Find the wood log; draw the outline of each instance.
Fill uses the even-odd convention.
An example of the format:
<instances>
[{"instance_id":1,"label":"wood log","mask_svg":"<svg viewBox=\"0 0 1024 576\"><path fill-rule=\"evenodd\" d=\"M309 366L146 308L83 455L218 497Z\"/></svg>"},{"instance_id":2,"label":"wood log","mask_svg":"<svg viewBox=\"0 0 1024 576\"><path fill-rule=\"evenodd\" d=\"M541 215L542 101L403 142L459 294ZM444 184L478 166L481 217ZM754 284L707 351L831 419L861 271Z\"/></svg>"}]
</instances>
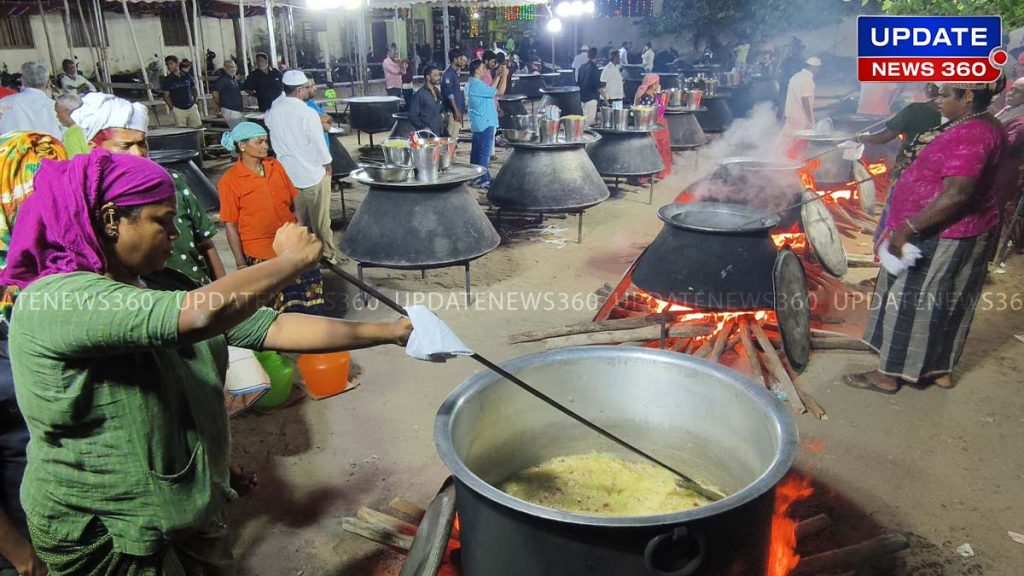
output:
<instances>
[{"instance_id":1,"label":"wood log","mask_svg":"<svg viewBox=\"0 0 1024 576\"><path fill-rule=\"evenodd\" d=\"M416 504L400 498L394 498L389 504L389 508L400 513L414 523L418 524L425 515L426 511L424 508Z\"/></svg>"},{"instance_id":2,"label":"wood log","mask_svg":"<svg viewBox=\"0 0 1024 576\"><path fill-rule=\"evenodd\" d=\"M382 513L369 508L364 507L357 510L357 518L367 523L389 532L414 536L418 529L417 525Z\"/></svg>"},{"instance_id":3,"label":"wood log","mask_svg":"<svg viewBox=\"0 0 1024 576\"><path fill-rule=\"evenodd\" d=\"M412 547L414 537L402 534L395 534L357 518L345 517L342 524L343 530L363 537L373 541L407 551Z\"/></svg>"},{"instance_id":4,"label":"wood log","mask_svg":"<svg viewBox=\"0 0 1024 576\"><path fill-rule=\"evenodd\" d=\"M820 532L830 527L832 522L829 516L825 514L819 514L797 523L795 530L796 537L798 542L802 539Z\"/></svg>"},{"instance_id":5,"label":"wood log","mask_svg":"<svg viewBox=\"0 0 1024 576\"><path fill-rule=\"evenodd\" d=\"M717 362L721 356L729 337L732 332L736 322L735 320L729 320L723 327L716 336L714 345L708 357L708 359L714 362Z\"/></svg>"},{"instance_id":6,"label":"wood log","mask_svg":"<svg viewBox=\"0 0 1024 576\"><path fill-rule=\"evenodd\" d=\"M802 558L796 568L791 572L791 576L804 576L822 573L831 573L858 568L874 560L901 551L910 546L906 537L900 534L888 534L874 538L862 543Z\"/></svg>"},{"instance_id":7,"label":"wood log","mask_svg":"<svg viewBox=\"0 0 1024 576\"><path fill-rule=\"evenodd\" d=\"M573 346L578 346L600 344L614 344L632 342L641 342L660 339L662 332L662 327L658 325L635 329L572 335L544 340L545 348L552 349ZM669 327L667 337L691 337L711 334L712 328L706 325L691 325L684 324Z\"/></svg>"},{"instance_id":8,"label":"wood log","mask_svg":"<svg viewBox=\"0 0 1024 576\"><path fill-rule=\"evenodd\" d=\"M748 361L751 367L752 375L755 379L764 383L767 388L768 382L764 374L750 335L749 321L746 316L739 317L739 335Z\"/></svg>"},{"instance_id":9,"label":"wood log","mask_svg":"<svg viewBox=\"0 0 1024 576\"><path fill-rule=\"evenodd\" d=\"M564 326L548 328L510 335L508 339L510 343L515 344L571 335L632 329L655 325L660 325L671 317L663 314L647 314L647 315L629 318L580 323Z\"/></svg>"},{"instance_id":10,"label":"wood log","mask_svg":"<svg viewBox=\"0 0 1024 576\"><path fill-rule=\"evenodd\" d=\"M793 384L795 389L810 413L820 420L828 420L827 412L823 408L803 385L796 372L793 368L783 350L780 347L779 354L780 362L782 363Z\"/></svg>"},{"instance_id":11,"label":"wood log","mask_svg":"<svg viewBox=\"0 0 1024 576\"><path fill-rule=\"evenodd\" d=\"M807 410L779 358L763 330L758 322L755 322L750 325L752 334L766 353L764 358L767 359L769 371L785 392L792 408L796 413L801 414L807 411Z\"/></svg>"},{"instance_id":12,"label":"wood log","mask_svg":"<svg viewBox=\"0 0 1024 576\"><path fill-rule=\"evenodd\" d=\"M849 268L876 268L880 267L880 263L874 261L874 256L865 256L848 254L847 259Z\"/></svg>"},{"instance_id":13,"label":"wood log","mask_svg":"<svg viewBox=\"0 0 1024 576\"><path fill-rule=\"evenodd\" d=\"M873 352L873 349L863 342L849 337L843 338L821 338L811 337L811 348L815 350L845 350L852 351Z\"/></svg>"},{"instance_id":14,"label":"wood log","mask_svg":"<svg viewBox=\"0 0 1024 576\"><path fill-rule=\"evenodd\" d=\"M829 338L849 338L849 335L844 333L814 328L810 328L810 334L812 337ZM778 331L779 329L778 325L770 323L762 325L767 330L774 330Z\"/></svg>"},{"instance_id":15,"label":"wood log","mask_svg":"<svg viewBox=\"0 0 1024 576\"><path fill-rule=\"evenodd\" d=\"M834 202L823 202L823 203L834 217L837 225L841 223L855 228L859 230L860 228L851 216L844 209Z\"/></svg>"}]
</instances>

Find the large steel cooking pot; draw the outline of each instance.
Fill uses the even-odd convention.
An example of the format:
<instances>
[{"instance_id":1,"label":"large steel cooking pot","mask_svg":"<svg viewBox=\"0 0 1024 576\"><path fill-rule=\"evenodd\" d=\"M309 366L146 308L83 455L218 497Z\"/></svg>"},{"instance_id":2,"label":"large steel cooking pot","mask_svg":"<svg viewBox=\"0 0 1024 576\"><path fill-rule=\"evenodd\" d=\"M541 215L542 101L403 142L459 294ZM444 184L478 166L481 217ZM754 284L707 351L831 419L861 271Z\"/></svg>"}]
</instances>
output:
<instances>
[{"instance_id":1,"label":"large steel cooking pot","mask_svg":"<svg viewBox=\"0 0 1024 576\"><path fill-rule=\"evenodd\" d=\"M200 129L184 127L158 127L149 131L146 136L150 151L163 150L190 150L198 153L193 160L197 167L202 168L203 162L201 151L203 139L204 129Z\"/></svg>"},{"instance_id":2,"label":"large steel cooking pot","mask_svg":"<svg viewBox=\"0 0 1024 576\"><path fill-rule=\"evenodd\" d=\"M361 96L348 99L349 108L352 128L357 131L372 134L389 131L393 127L394 121L393 115L399 111L400 98L391 96Z\"/></svg>"},{"instance_id":3,"label":"large steel cooking pot","mask_svg":"<svg viewBox=\"0 0 1024 576\"><path fill-rule=\"evenodd\" d=\"M441 406L435 423L434 438L440 456L456 478L456 503L460 520L462 569L465 576L746 576L766 574L774 487L794 463L797 429L785 407L764 388L739 373L691 356L644 348L598 346L550 351L510 361L504 367L580 414L700 480L713 484L730 495L706 506L663 515L623 517L594 516L557 511L514 498L494 487L519 471L558 456L602 451L619 452L617 447L493 373L480 371L458 387Z\"/></svg>"},{"instance_id":4,"label":"large steel cooking pot","mask_svg":"<svg viewBox=\"0 0 1024 576\"><path fill-rule=\"evenodd\" d=\"M697 196L703 200L747 205L759 210L770 212L777 212L800 203L804 187L798 173L800 165L796 163L782 162L770 162L747 157L729 157L721 160L720 165L710 176L711 184L701 186ZM780 214L779 228L788 230L800 220L800 207L790 209Z\"/></svg>"},{"instance_id":5,"label":"large steel cooking pot","mask_svg":"<svg viewBox=\"0 0 1024 576\"><path fill-rule=\"evenodd\" d=\"M839 144L852 137L849 133L837 132L816 132L812 130L801 130L794 133L794 139L807 143L804 152L804 158L814 158L813 162L817 163L817 167L813 169L813 177L818 184L843 184L853 181L853 161L844 159L842 150L838 149Z\"/></svg>"},{"instance_id":6,"label":"large steel cooking pot","mask_svg":"<svg viewBox=\"0 0 1024 576\"><path fill-rule=\"evenodd\" d=\"M204 210L208 211L220 209L220 198L217 190L206 176L195 164L201 155L197 150L155 150L150 152L149 158L162 166L173 176L184 179L187 186L199 201Z\"/></svg>"},{"instance_id":7,"label":"large steel cooking pot","mask_svg":"<svg viewBox=\"0 0 1024 576\"><path fill-rule=\"evenodd\" d=\"M539 99L543 96L539 91L546 86L543 79L539 73L527 73L525 74L519 74L513 77L514 82L511 89L508 93L524 95L531 99Z\"/></svg>"},{"instance_id":8,"label":"large steel cooking pot","mask_svg":"<svg viewBox=\"0 0 1024 576\"><path fill-rule=\"evenodd\" d=\"M553 104L559 107L562 116L573 115L584 115L580 95L580 90L578 86L563 86L565 87L546 88L541 90L544 96L540 104L540 108Z\"/></svg>"},{"instance_id":9,"label":"large steel cooking pot","mask_svg":"<svg viewBox=\"0 0 1024 576\"><path fill-rule=\"evenodd\" d=\"M389 138L401 138L408 139L410 134L416 132L416 128L409 119L408 113L394 113L392 116L394 123L389 134Z\"/></svg>"},{"instance_id":10,"label":"large steel cooking pot","mask_svg":"<svg viewBox=\"0 0 1024 576\"><path fill-rule=\"evenodd\" d=\"M769 232L779 221L779 217L746 205L706 202L695 202L684 204L670 204L659 209L658 214L664 225L663 229L638 260L631 278L637 287L663 300L708 310L766 310L775 307L773 272L777 250Z\"/></svg>"},{"instance_id":11,"label":"large steel cooking pot","mask_svg":"<svg viewBox=\"0 0 1024 576\"><path fill-rule=\"evenodd\" d=\"M528 99L526 95L518 94L510 94L497 97L498 105L503 114L499 118L499 127L503 129L516 129L514 117L519 116L526 115L527 111L525 107L524 102Z\"/></svg>"}]
</instances>

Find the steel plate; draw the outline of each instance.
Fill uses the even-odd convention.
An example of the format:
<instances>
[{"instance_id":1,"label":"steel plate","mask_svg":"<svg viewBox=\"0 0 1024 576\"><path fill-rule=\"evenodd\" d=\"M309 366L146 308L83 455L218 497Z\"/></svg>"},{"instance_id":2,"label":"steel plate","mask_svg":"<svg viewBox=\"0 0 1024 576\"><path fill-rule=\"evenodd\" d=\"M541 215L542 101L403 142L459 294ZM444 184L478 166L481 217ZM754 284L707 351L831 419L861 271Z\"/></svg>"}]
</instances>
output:
<instances>
[{"instance_id":1,"label":"steel plate","mask_svg":"<svg viewBox=\"0 0 1024 576\"><path fill-rule=\"evenodd\" d=\"M553 143L543 143L539 141L519 142L506 139L506 143L510 146L514 148L547 149L562 149L583 147L601 140L601 136L591 129L587 129L584 133L583 139L575 142L567 142L563 140L559 140ZM564 139L564 136L559 137Z\"/></svg>"},{"instance_id":2,"label":"steel plate","mask_svg":"<svg viewBox=\"0 0 1024 576\"><path fill-rule=\"evenodd\" d=\"M708 108L704 107L666 107L665 112L666 115L671 114L690 114L700 112L706 112Z\"/></svg>"},{"instance_id":3,"label":"steel plate","mask_svg":"<svg viewBox=\"0 0 1024 576\"><path fill-rule=\"evenodd\" d=\"M854 179L858 184L858 191L862 210L870 215L874 215L877 201L877 194L876 185L872 175L864 164L858 161L853 163L853 171Z\"/></svg>"},{"instance_id":4,"label":"steel plate","mask_svg":"<svg viewBox=\"0 0 1024 576\"><path fill-rule=\"evenodd\" d=\"M801 208L801 218L805 235L817 258L827 272L836 277L841 277L846 273L848 268L847 255L840 235L831 214L821 201L806 202L816 196L814 192L805 190L802 197L805 203Z\"/></svg>"},{"instance_id":5,"label":"steel plate","mask_svg":"<svg viewBox=\"0 0 1024 576\"><path fill-rule=\"evenodd\" d=\"M588 129L601 134L621 135L640 134L649 134L655 131L663 129L664 127L659 125L655 127L644 129L632 129L632 128L624 130L605 128L596 125L591 127Z\"/></svg>"},{"instance_id":6,"label":"steel plate","mask_svg":"<svg viewBox=\"0 0 1024 576\"><path fill-rule=\"evenodd\" d=\"M359 183L378 188L400 188L414 190L420 188L449 187L471 180L475 180L484 174L484 168L477 165L457 163L453 163L450 169L439 173L437 180L430 182L418 182L413 174L408 180L401 182L381 182L374 180L361 168L351 172L350 177Z\"/></svg>"},{"instance_id":7,"label":"steel plate","mask_svg":"<svg viewBox=\"0 0 1024 576\"><path fill-rule=\"evenodd\" d=\"M436 576L446 553L454 522L456 497L453 477L448 477L441 490L431 503L419 524L416 536L404 562L399 576Z\"/></svg>"},{"instance_id":8,"label":"steel plate","mask_svg":"<svg viewBox=\"0 0 1024 576\"><path fill-rule=\"evenodd\" d=\"M794 132L794 138L800 140L805 140L811 142L841 142L851 139L852 135L848 133L835 131L829 132L819 132L812 130L799 130Z\"/></svg>"},{"instance_id":9,"label":"steel plate","mask_svg":"<svg viewBox=\"0 0 1024 576\"><path fill-rule=\"evenodd\" d=\"M783 344L783 349L792 367L798 371L802 371L809 361L810 349L810 310L806 280L801 262L794 252L788 248L784 248L779 251L776 260L773 275L775 294L775 309Z\"/></svg>"}]
</instances>

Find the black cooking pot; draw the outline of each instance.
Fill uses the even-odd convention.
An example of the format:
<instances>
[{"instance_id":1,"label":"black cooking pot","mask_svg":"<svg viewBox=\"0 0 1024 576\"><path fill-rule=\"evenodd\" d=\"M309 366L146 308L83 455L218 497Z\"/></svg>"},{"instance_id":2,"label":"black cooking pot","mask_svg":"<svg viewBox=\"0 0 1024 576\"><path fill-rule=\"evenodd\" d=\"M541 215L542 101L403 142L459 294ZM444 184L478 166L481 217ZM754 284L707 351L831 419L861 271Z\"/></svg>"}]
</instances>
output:
<instances>
[{"instance_id":1,"label":"black cooking pot","mask_svg":"<svg viewBox=\"0 0 1024 576\"><path fill-rule=\"evenodd\" d=\"M792 465L797 441L796 425L785 407L761 385L717 364L672 352L634 347L596 346L555 350L514 360L503 367L573 410L697 479L718 487L728 495L722 500L700 507L663 515L619 517L578 514L554 510L512 497L495 487L516 473L555 457L595 452L622 452L610 443L490 371L480 371L456 389L439 409L433 433L439 454L456 478L456 503L461 529L462 574L469 576L761 576L766 572L775 486Z\"/></svg>"},{"instance_id":2,"label":"black cooking pot","mask_svg":"<svg viewBox=\"0 0 1024 576\"><path fill-rule=\"evenodd\" d=\"M415 132L416 129L408 118L408 113L394 113L392 115L394 122L388 137L395 138L408 138L410 133Z\"/></svg>"},{"instance_id":3,"label":"black cooking pot","mask_svg":"<svg viewBox=\"0 0 1024 576\"><path fill-rule=\"evenodd\" d=\"M542 96L540 90L546 86L544 80L540 74L535 73L518 75L514 77L514 83L509 93L525 95L528 99L540 99Z\"/></svg>"},{"instance_id":4,"label":"black cooking pot","mask_svg":"<svg viewBox=\"0 0 1024 576\"><path fill-rule=\"evenodd\" d=\"M201 155L197 150L152 150L149 155L150 159L164 167L169 172L176 172L185 179L191 193L195 195L203 209L207 211L219 210L220 205L218 191L195 163Z\"/></svg>"},{"instance_id":5,"label":"black cooking pot","mask_svg":"<svg viewBox=\"0 0 1024 576\"><path fill-rule=\"evenodd\" d=\"M204 129L181 127L157 127L147 132L147 142L150 150L196 151L196 155L192 160L200 169L203 165L201 153Z\"/></svg>"},{"instance_id":6,"label":"black cooking pot","mask_svg":"<svg viewBox=\"0 0 1024 576\"><path fill-rule=\"evenodd\" d=\"M558 73L557 86L576 86L575 70L571 69L560 69Z\"/></svg>"},{"instance_id":7,"label":"black cooking pot","mask_svg":"<svg viewBox=\"0 0 1024 576\"><path fill-rule=\"evenodd\" d=\"M668 90L672 88L680 88L680 75L677 73L659 73L660 82L659 82L662 90Z\"/></svg>"},{"instance_id":8,"label":"black cooking pot","mask_svg":"<svg viewBox=\"0 0 1024 576\"><path fill-rule=\"evenodd\" d=\"M580 95L580 90L578 86L562 86L564 87L547 88L540 90L544 96L540 104L542 107L553 104L559 107L562 116L577 115L584 116Z\"/></svg>"},{"instance_id":9,"label":"black cooking pot","mask_svg":"<svg viewBox=\"0 0 1024 576\"><path fill-rule=\"evenodd\" d=\"M642 81L645 71L642 65L636 65L629 64L621 66L621 72L624 80L635 80Z\"/></svg>"},{"instance_id":10,"label":"black cooking pot","mask_svg":"<svg viewBox=\"0 0 1024 576\"><path fill-rule=\"evenodd\" d=\"M799 164L763 161L744 157L723 158L718 168L691 186L690 190L697 199L703 201L745 205L757 210L774 213L787 209L780 214L779 228L786 231L800 220L800 207L791 208L801 202L804 187L798 174Z\"/></svg>"},{"instance_id":11,"label":"black cooking pot","mask_svg":"<svg viewBox=\"0 0 1024 576\"><path fill-rule=\"evenodd\" d=\"M499 127L503 129L515 129L515 125L513 119L516 116L528 114L524 104L527 99L527 95L517 94L510 94L497 97L498 105L503 114L499 118Z\"/></svg>"},{"instance_id":12,"label":"black cooking pot","mask_svg":"<svg viewBox=\"0 0 1024 576\"><path fill-rule=\"evenodd\" d=\"M637 261L632 277L633 283L639 288L663 300L708 310L758 310L775 308L773 276L777 250L769 232L780 221L777 216L744 205L702 202L684 204L670 204L659 209L659 218L665 223L663 229Z\"/></svg>"},{"instance_id":13,"label":"black cooking pot","mask_svg":"<svg viewBox=\"0 0 1024 576\"><path fill-rule=\"evenodd\" d=\"M353 171L359 167L345 148L341 141L344 134L342 129L332 128L329 134L329 149L332 159L332 177L336 179L343 178L349 175Z\"/></svg>"},{"instance_id":14,"label":"black cooking pot","mask_svg":"<svg viewBox=\"0 0 1024 576\"><path fill-rule=\"evenodd\" d=\"M560 74L557 72L553 72L549 73L544 73L540 74L541 77L546 87L553 88L559 86L558 81Z\"/></svg>"},{"instance_id":15,"label":"black cooking pot","mask_svg":"<svg viewBox=\"0 0 1024 576\"><path fill-rule=\"evenodd\" d=\"M635 102L634 101L636 93L642 83L642 79L624 79L623 85L624 91L624 102L629 103Z\"/></svg>"},{"instance_id":16,"label":"black cooking pot","mask_svg":"<svg viewBox=\"0 0 1024 576\"><path fill-rule=\"evenodd\" d=\"M394 120L393 115L399 111L401 99L397 97L387 96L363 96L348 98L351 125L354 130L370 134L386 132L393 128Z\"/></svg>"}]
</instances>

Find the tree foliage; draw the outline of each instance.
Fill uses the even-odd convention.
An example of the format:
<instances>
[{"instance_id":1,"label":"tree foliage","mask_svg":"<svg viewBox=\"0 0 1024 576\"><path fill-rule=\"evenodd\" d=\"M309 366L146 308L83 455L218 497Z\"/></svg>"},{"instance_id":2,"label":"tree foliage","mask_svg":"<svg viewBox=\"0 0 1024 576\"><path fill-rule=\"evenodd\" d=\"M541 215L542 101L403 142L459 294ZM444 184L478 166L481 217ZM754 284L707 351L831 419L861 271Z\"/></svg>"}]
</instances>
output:
<instances>
[{"instance_id":1,"label":"tree foliage","mask_svg":"<svg viewBox=\"0 0 1024 576\"><path fill-rule=\"evenodd\" d=\"M713 37L747 36L754 37L763 33L770 35L797 29L804 30L835 23L845 16L856 14L862 11L860 3L835 0L664 0L661 13L645 21L645 26L649 34L679 36L689 33L697 33ZM1008 0L1020 2L1024 0Z\"/></svg>"},{"instance_id":2,"label":"tree foliage","mask_svg":"<svg viewBox=\"0 0 1024 576\"><path fill-rule=\"evenodd\" d=\"M942 16L1001 15L1003 19L1003 25L1006 30L1010 30L1024 26L1024 1L1020 0L877 0L884 13L894 15L929 15ZM862 0L862 4L875 4L876 0Z\"/></svg>"}]
</instances>

